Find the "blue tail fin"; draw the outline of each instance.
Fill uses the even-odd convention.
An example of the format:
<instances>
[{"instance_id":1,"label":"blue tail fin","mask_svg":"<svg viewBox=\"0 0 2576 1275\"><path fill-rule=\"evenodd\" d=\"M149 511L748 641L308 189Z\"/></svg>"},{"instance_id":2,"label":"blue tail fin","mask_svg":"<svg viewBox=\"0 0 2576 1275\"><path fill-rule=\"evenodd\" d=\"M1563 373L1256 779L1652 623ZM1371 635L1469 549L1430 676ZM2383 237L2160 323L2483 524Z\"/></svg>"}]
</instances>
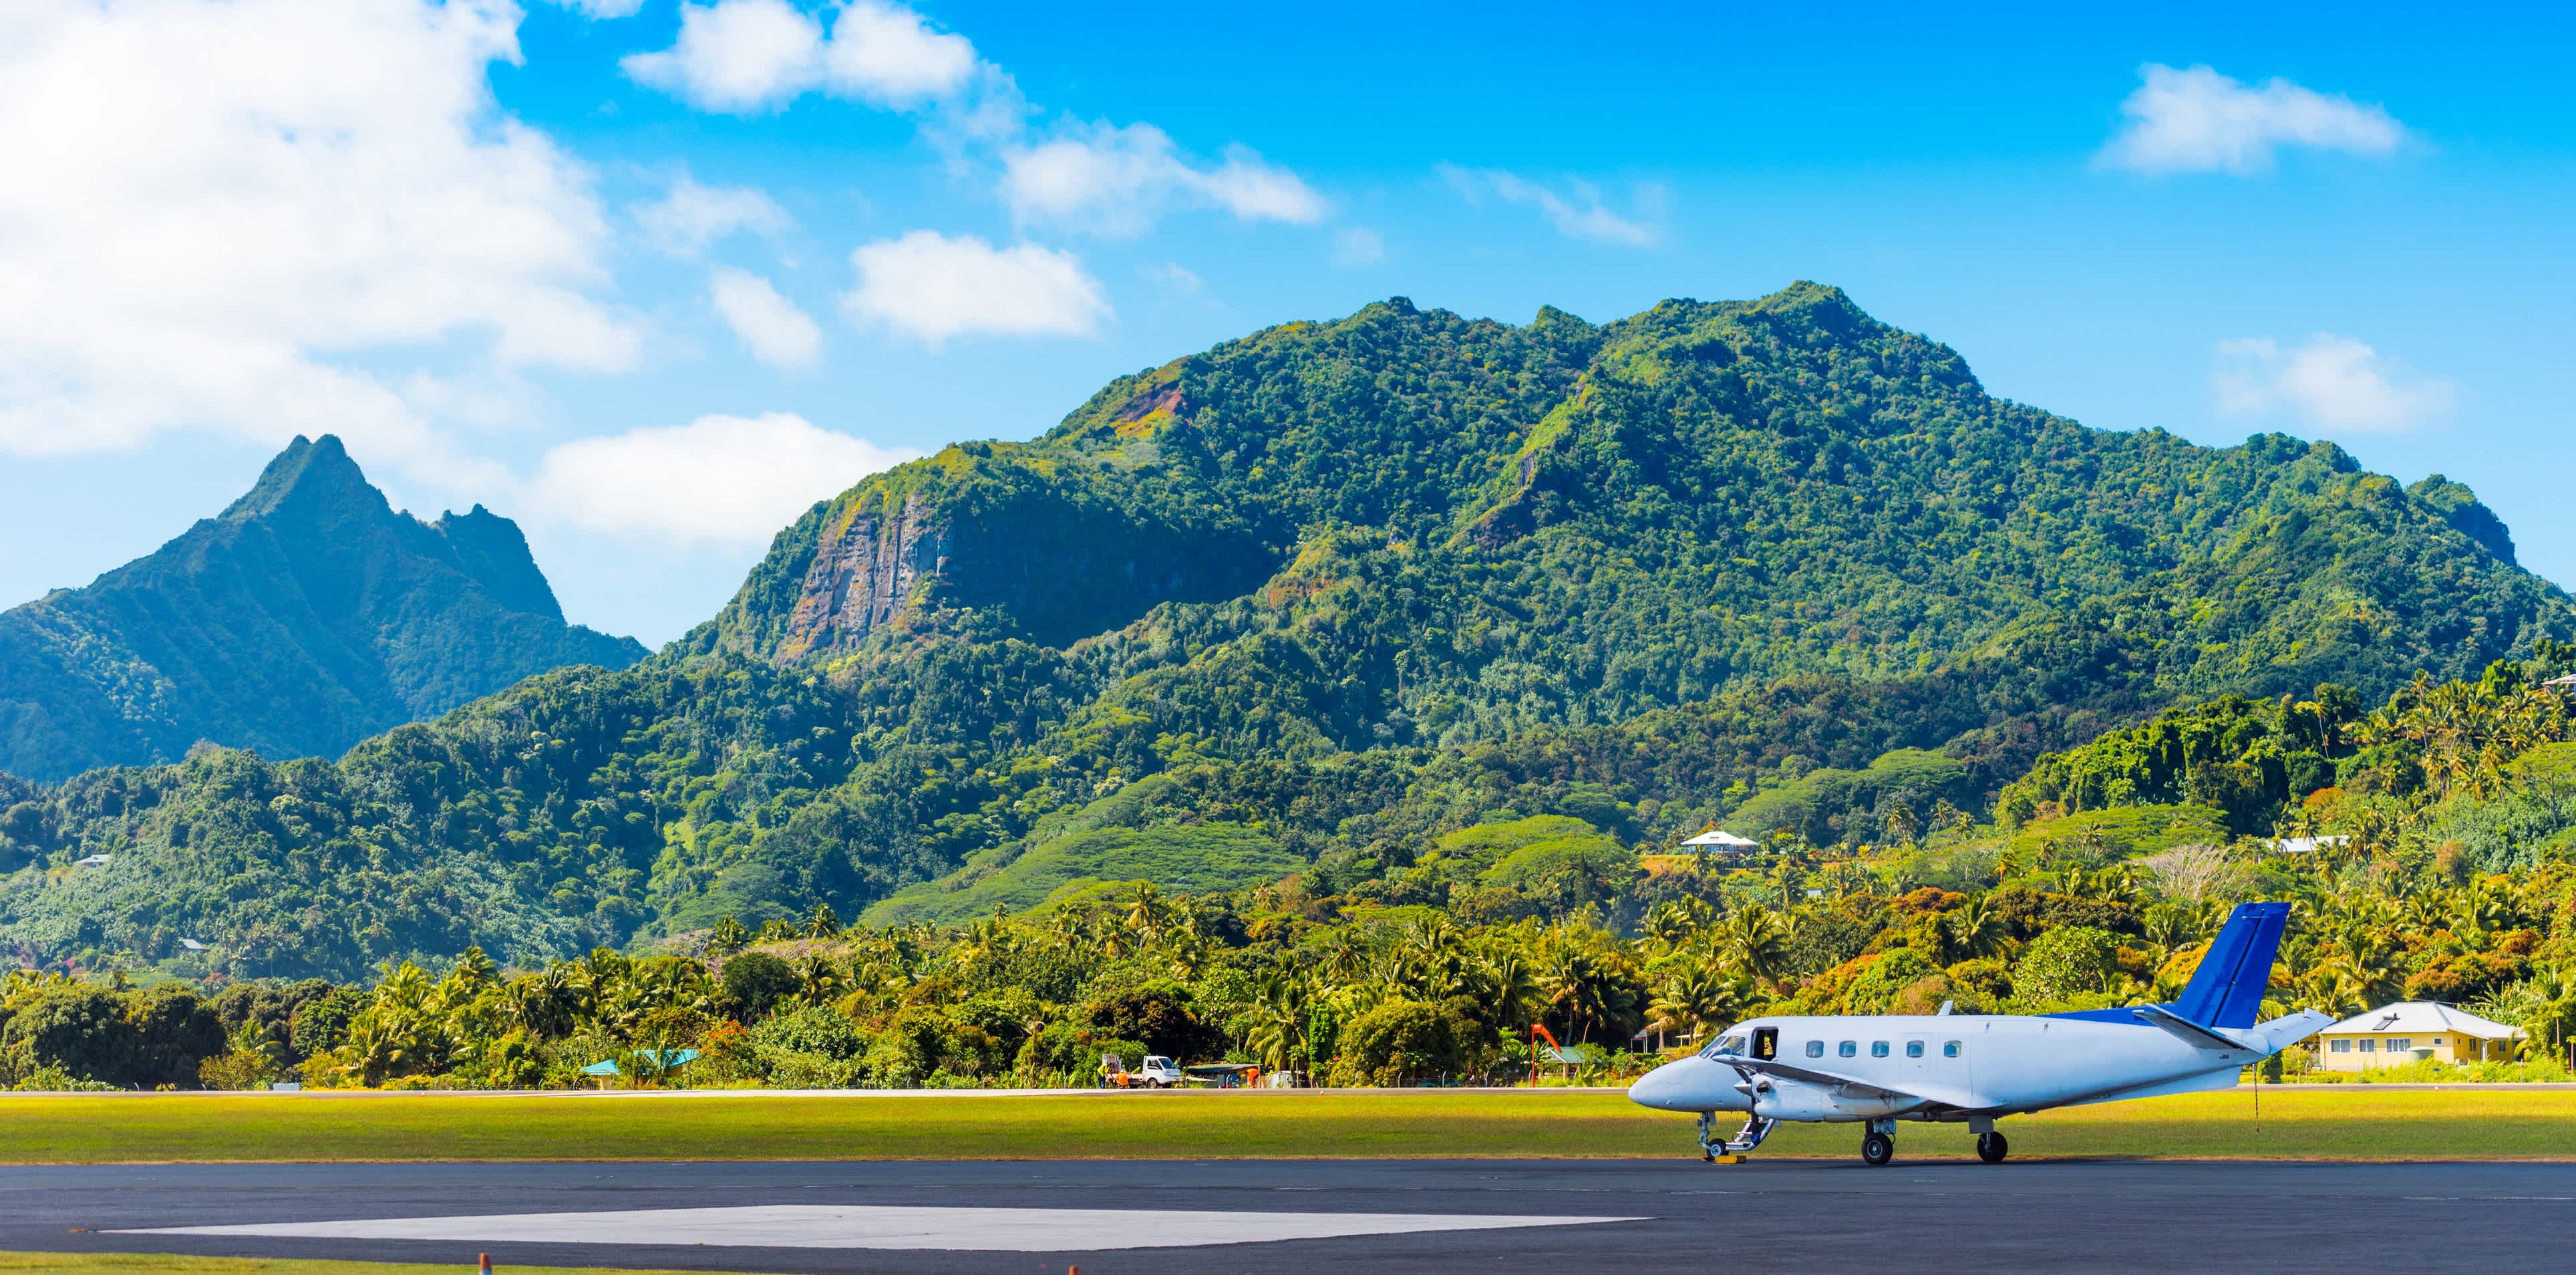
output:
<instances>
[{"instance_id":1,"label":"blue tail fin","mask_svg":"<svg viewBox=\"0 0 2576 1275\"><path fill-rule=\"evenodd\" d=\"M2244 903L2236 909L2209 948L2178 1000L2172 1006L2173 1012L2197 1025L2243 1029L2254 1025L2291 907L2287 902Z\"/></svg>"}]
</instances>

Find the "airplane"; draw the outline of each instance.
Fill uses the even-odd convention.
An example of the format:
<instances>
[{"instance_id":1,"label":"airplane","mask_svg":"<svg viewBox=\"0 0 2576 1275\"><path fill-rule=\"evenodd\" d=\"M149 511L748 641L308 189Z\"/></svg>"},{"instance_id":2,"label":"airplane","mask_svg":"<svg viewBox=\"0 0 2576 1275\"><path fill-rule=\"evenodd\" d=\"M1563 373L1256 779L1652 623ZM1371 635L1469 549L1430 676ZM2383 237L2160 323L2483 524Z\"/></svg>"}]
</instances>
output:
<instances>
[{"instance_id":1,"label":"airplane","mask_svg":"<svg viewBox=\"0 0 2576 1275\"><path fill-rule=\"evenodd\" d=\"M1705 1160L1753 1151L1781 1121L1865 1123L1861 1159L1875 1167L1892 1160L1897 1121L1965 1122L1975 1136L1980 1160L1999 1164L2009 1151L1997 1119L2056 1107L2229 1088L2243 1069L2332 1024L2334 1016L2308 1010L2258 1024L2256 1020L2291 904L2261 901L2236 907L2176 1002L2032 1016L1954 1014L1948 1002L1934 1015L1760 1017L1736 1024L1700 1053L1661 1065L1631 1085L1627 1097L1646 1108L1699 1113L1699 1141ZM1719 1111L1745 1113L1746 1123L1734 1137L1719 1138L1714 1121Z\"/></svg>"}]
</instances>

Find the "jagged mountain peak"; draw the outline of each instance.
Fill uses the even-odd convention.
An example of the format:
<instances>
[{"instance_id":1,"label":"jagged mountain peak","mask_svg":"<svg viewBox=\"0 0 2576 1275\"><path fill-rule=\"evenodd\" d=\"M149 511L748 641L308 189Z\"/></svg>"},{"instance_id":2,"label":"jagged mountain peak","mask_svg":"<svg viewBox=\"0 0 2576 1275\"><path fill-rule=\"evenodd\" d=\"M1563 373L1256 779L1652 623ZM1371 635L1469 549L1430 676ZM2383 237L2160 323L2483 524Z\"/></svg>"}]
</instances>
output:
<instances>
[{"instance_id":1,"label":"jagged mountain peak","mask_svg":"<svg viewBox=\"0 0 2576 1275\"><path fill-rule=\"evenodd\" d=\"M370 734L442 712L545 669L579 663L625 667L646 654L638 643L567 624L517 525L480 507L427 524L392 509L336 436L295 439L266 466L247 494L154 552L102 575L85 589L64 590L0 614L0 769L47 780L98 765L172 760L202 740L273 755L335 754Z\"/></svg>"},{"instance_id":2,"label":"jagged mountain peak","mask_svg":"<svg viewBox=\"0 0 2576 1275\"><path fill-rule=\"evenodd\" d=\"M317 441L298 434L265 468L251 489L218 515L224 520L238 520L275 515L290 508L367 515L392 512L381 491L373 486L337 436L324 433Z\"/></svg>"}]
</instances>

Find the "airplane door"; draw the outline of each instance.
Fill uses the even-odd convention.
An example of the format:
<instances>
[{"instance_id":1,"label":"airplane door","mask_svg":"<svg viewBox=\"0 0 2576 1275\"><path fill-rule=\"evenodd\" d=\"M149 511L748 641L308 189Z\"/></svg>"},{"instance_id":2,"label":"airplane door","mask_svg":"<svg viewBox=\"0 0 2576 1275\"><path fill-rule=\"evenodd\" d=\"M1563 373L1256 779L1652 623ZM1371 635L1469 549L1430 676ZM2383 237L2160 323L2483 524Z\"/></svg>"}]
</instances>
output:
<instances>
[{"instance_id":1,"label":"airplane door","mask_svg":"<svg viewBox=\"0 0 2576 1275\"><path fill-rule=\"evenodd\" d=\"M1937 1042L1929 1035L1909 1035L1903 1038L1901 1049L1901 1074L1911 1079L1929 1075L1938 1049Z\"/></svg>"},{"instance_id":2,"label":"airplane door","mask_svg":"<svg viewBox=\"0 0 2576 1275\"><path fill-rule=\"evenodd\" d=\"M1778 1029L1774 1027L1757 1027L1753 1035L1752 1057L1759 1059L1768 1060L1776 1058L1778 1053Z\"/></svg>"}]
</instances>

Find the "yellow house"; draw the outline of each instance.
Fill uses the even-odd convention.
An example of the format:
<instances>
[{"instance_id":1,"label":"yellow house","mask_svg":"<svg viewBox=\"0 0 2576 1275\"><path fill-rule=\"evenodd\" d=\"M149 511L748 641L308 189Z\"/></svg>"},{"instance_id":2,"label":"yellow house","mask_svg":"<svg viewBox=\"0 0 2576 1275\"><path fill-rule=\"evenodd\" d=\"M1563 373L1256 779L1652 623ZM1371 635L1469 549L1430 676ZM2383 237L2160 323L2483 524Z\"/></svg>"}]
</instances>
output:
<instances>
[{"instance_id":1,"label":"yellow house","mask_svg":"<svg viewBox=\"0 0 2576 1275\"><path fill-rule=\"evenodd\" d=\"M2317 1065L2325 1070L2350 1071L2397 1066L2423 1060L2458 1063L2511 1059L2514 1043L2527 1033L2438 1002L2397 1002L2321 1029Z\"/></svg>"}]
</instances>

